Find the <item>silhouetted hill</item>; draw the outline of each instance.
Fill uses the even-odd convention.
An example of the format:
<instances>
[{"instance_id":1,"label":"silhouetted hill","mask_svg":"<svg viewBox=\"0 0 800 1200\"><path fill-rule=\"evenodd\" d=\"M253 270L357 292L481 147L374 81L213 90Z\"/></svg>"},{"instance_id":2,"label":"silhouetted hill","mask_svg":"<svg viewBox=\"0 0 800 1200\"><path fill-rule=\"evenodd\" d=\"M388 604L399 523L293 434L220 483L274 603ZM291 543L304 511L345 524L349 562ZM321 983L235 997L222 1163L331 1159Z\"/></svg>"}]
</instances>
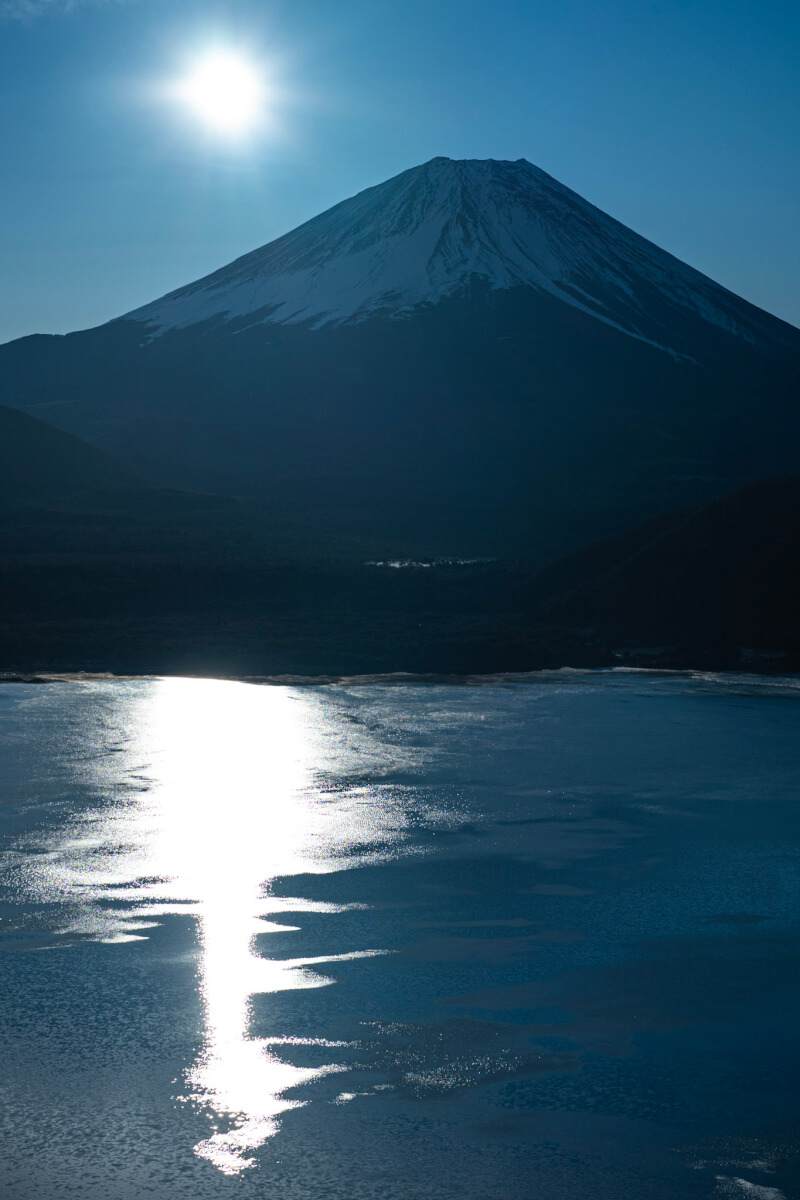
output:
<instances>
[{"instance_id":1,"label":"silhouetted hill","mask_svg":"<svg viewBox=\"0 0 800 1200\"><path fill-rule=\"evenodd\" d=\"M0 669L24 671L73 670L258 675L310 675L384 672L463 673L622 665L800 670L800 480L786 479L751 485L713 504L667 514L623 536L591 546L540 569L523 560L382 565L306 553L301 557L275 554L272 537L255 537L251 528L221 522L219 507L190 508L190 522L165 508L159 521L139 515L119 537L106 520L72 513L66 521L38 525L35 553L0 511Z\"/></svg>"},{"instance_id":2,"label":"silhouetted hill","mask_svg":"<svg viewBox=\"0 0 800 1200\"><path fill-rule=\"evenodd\" d=\"M633 643L681 645L691 652L751 647L766 651L800 651L800 479L789 478L756 482L707 505L666 514L622 536L593 545L552 564L531 581L531 599L538 617L561 625L590 627L605 639L617 639L629 646Z\"/></svg>"},{"instance_id":3,"label":"silhouetted hill","mask_svg":"<svg viewBox=\"0 0 800 1200\"><path fill-rule=\"evenodd\" d=\"M179 563L191 558L215 562L286 555L299 558L318 552L319 537L304 519L302 509L285 506L279 517L258 502L237 500L205 492L183 490L165 486L134 471L118 460L77 438L16 409L0 405L0 444L4 450L0 479L0 561L37 558L43 561L126 559L133 555L144 561L167 558Z\"/></svg>"},{"instance_id":4,"label":"silhouetted hill","mask_svg":"<svg viewBox=\"0 0 800 1200\"><path fill-rule=\"evenodd\" d=\"M41 503L73 505L84 501L91 494L119 495L123 490L144 488L144 483L131 469L77 438L13 408L0 405L0 444L2 448L2 469L0 473L0 505L20 506L32 503Z\"/></svg>"}]
</instances>

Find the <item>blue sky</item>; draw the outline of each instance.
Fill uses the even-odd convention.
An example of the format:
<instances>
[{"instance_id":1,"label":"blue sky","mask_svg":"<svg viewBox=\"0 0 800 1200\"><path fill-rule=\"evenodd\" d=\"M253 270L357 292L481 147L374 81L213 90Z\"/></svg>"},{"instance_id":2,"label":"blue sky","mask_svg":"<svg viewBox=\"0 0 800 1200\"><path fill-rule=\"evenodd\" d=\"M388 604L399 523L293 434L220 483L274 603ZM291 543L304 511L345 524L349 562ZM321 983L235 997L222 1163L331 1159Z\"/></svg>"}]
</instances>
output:
<instances>
[{"instance_id":1,"label":"blue sky","mask_svg":"<svg viewBox=\"0 0 800 1200\"><path fill-rule=\"evenodd\" d=\"M800 325L800 4L778 0L561 0L549 3L512 0L266 0L0 0L0 341L31 332L61 332L98 324L179 286L272 239L348 195L434 156L527 158L623 222L757 304ZM273 97L271 126L242 144L204 134L157 86L175 78L199 55L218 47L234 47L265 64Z\"/></svg>"}]
</instances>

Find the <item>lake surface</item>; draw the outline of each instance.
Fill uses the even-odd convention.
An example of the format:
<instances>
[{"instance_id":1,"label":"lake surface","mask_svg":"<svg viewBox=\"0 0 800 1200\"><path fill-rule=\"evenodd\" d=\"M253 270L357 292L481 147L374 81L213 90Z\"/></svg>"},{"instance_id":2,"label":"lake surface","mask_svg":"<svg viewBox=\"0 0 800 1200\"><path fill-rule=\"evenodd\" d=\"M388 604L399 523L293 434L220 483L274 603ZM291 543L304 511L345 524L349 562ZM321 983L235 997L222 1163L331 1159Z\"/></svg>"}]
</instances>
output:
<instances>
[{"instance_id":1,"label":"lake surface","mask_svg":"<svg viewBox=\"0 0 800 1200\"><path fill-rule=\"evenodd\" d=\"M557 673L456 685L393 682L298 688L183 679L0 685L0 1195L15 1200L251 1200L582 1200L800 1197L800 1097L798 1093L800 680L628 672Z\"/></svg>"}]
</instances>

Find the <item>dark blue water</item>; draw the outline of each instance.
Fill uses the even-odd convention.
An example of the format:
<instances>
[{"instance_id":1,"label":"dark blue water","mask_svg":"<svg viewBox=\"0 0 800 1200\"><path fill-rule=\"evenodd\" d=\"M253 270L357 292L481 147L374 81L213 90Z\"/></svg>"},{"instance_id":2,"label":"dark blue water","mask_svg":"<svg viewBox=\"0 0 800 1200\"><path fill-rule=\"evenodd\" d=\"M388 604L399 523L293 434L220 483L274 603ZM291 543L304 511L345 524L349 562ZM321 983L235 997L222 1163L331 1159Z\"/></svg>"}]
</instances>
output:
<instances>
[{"instance_id":1,"label":"dark blue water","mask_svg":"<svg viewBox=\"0 0 800 1200\"><path fill-rule=\"evenodd\" d=\"M545 675L471 685L381 684L298 689L186 680L0 686L0 1029L0 1194L16 1200L200 1200L235 1197L437 1200L582 1200L800 1197L800 1098L798 1094L800 681L630 673Z\"/></svg>"}]
</instances>

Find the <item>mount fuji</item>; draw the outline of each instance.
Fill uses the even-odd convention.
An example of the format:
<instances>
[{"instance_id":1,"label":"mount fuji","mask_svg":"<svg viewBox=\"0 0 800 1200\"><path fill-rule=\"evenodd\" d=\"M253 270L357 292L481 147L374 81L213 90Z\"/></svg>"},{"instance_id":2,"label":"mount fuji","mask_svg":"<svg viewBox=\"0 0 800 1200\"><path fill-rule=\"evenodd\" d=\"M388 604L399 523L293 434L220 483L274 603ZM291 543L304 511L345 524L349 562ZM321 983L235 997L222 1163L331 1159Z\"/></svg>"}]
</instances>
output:
<instances>
[{"instance_id":1,"label":"mount fuji","mask_svg":"<svg viewBox=\"0 0 800 1200\"><path fill-rule=\"evenodd\" d=\"M296 230L224 268L121 318L144 323L150 336L211 321L239 320L239 329L255 324L358 323L374 317L409 318L420 308L457 294L469 280L480 280L493 290L528 287L549 295L621 331L675 354L680 352L653 339L670 340L669 325L652 320L647 299L660 292L674 308L750 341L767 345L780 334L759 313L598 210L524 159L515 162L475 161L456 162L439 157L334 207Z\"/></svg>"},{"instance_id":2,"label":"mount fuji","mask_svg":"<svg viewBox=\"0 0 800 1200\"><path fill-rule=\"evenodd\" d=\"M350 540L395 552L552 555L678 505L702 503L754 478L800 472L800 332L728 291L641 237L529 163L433 159L337 206L216 272L97 328L61 337L32 336L0 347L2 398L171 483L259 497L276 506L301 508L340 545Z\"/></svg>"}]
</instances>

